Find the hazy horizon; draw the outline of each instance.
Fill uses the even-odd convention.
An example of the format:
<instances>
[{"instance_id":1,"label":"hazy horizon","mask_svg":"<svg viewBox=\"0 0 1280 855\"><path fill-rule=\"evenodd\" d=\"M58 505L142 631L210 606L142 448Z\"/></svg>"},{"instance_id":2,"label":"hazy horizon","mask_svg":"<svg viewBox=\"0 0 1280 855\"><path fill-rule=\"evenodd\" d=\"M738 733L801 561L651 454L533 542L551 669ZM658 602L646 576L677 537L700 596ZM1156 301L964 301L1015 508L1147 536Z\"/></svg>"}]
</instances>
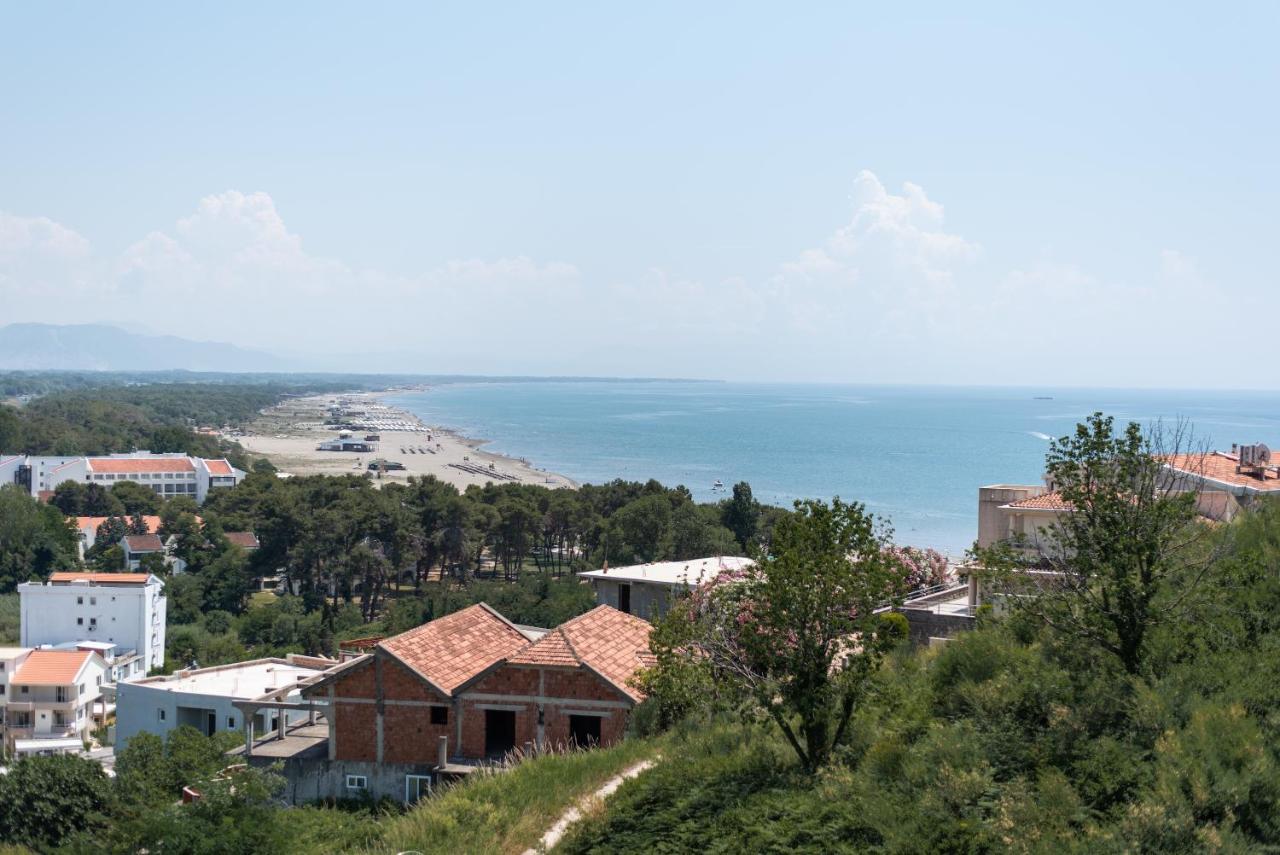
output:
<instances>
[{"instance_id":1,"label":"hazy horizon","mask_svg":"<svg viewBox=\"0 0 1280 855\"><path fill-rule=\"evenodd\" d=\"M1280 79L1280 64L1269 44L1280 8L1262 3L1205 13L1150 4L1045 10L1014 7L888 9L652 6L631 13L590 7L506 8L500 15L396 5L360 10L320 3L297 11L235 4L213 15L197 9L14 6L11 44L1 59L0 141L0 322L105 323L140 332L230 343L330 369L347 358L368 372L689 377L735 381L1015 387L1270 389L1280 341L1252 316L1273 293L1270 239L1277 227L1276 112L1264 105Z\"/></svg>"}]
</instances>

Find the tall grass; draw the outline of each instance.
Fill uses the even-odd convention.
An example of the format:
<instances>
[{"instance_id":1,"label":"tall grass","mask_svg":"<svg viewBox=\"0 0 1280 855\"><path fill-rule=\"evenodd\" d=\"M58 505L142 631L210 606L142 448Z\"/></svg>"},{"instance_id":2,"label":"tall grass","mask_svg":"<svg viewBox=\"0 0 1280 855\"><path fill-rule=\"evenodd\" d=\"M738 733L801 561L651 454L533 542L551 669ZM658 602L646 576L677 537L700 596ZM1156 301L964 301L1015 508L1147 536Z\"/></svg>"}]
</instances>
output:
<instances>
[{"instance_id":1,"label":"tall grass","mask_svg":"<svg viewBox=\"0 0 1280 855\"><path fill-rule=\"evenodd\" d=\"M404 815L385 821L377 852L393 852L412 850L424 853L519 853L536 845L547 829L570 807L628 767L658 753L659 741L648 739L632 739L612 748L546 755L522 762L507 772L481 772L423 802Z\"/></svg>"}]
</instances>

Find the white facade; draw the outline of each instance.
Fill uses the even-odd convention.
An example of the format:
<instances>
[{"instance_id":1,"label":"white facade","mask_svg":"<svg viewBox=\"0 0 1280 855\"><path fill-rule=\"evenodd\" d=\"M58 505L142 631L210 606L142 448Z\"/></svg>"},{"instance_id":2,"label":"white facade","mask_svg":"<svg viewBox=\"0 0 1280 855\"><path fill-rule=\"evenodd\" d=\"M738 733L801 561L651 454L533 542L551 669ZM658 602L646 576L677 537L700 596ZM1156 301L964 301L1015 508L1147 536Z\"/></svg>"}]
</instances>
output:
<instances>
[{"instance_id":1,"label":"white facade","mask_svg":"<svg viewBox=\"0 0 1280 855\"><path fill-rule=\"evenodd\" d=\"M753 565L751 559L739 556L715 556L707 558L679 561L660 562L582 572L577 575L590 581L597 597L597 602L648 620L653 620L665 614L676 597L683 595L693 588L718 577L721 573L740 570Z\"/></svg>"},{"instance_id":2,"label":"white facade","mask_svg":"<svg viewBox=\"0 0 1280 855\"><path fill-rule=\"evenodd\" d=\"M22 646L59 645L87 640L114 644L122 659L130 649L139 654L143 674L164 664L167 599L162 594L163 584L159 578L149 574L107 573L53 573L48 583L24 583L17 586L20 596Z\"/></svg>"},{"instance_id":3,"label":"white facade","mask_svg":"<svg viewBox=\"0 0 1280 855\"><path fill-rule=\"evenodd\" d=\"M245 473L233 467L224 459L203 459L178 453L156 454L146 451L93 457L45 457L21 455L13 456L0 455L0 484L18 483L35 498L42 492L55 490L58 485L67 481L98 484L108 489L119 481L132 481L152 489L157 495L167 498L185 494L201 504L211 490L233 486L243 480Z\"/></svg>"},{"instance_id":4,"label":"white facade","mask_svg":"<svg viewBox=\"0 0 1280 855\"><path fill-rule=\"evenodd\" d=\"M117 685L116 690L116 751L123 750L130 738L143 731L163 737L171 730L182 725L192 726L205 735L245 730L245 722L233 702L258 699L269 694L287 702L301 701L298 685L325 672L318 659L290 656L284 659L270 658L201 669L188 670ZM255 735L264 735L277 727L279 710L268 709L257 712L252 723ZM305 720L307 712L286 712L289 725Z\"/></svg>"},{"instance_id":5,"label":"white facade","mask_svg":"<svg viewBox=\"0 0 1280 855\"><path fill-rule=\"evenodd\" d=\"M4 742L7 752L19 754L61 753L68 750L79 750L96 724L98 703L102 696L102 687L108 679L108 667L100 655L92 651L64 650L26 650L9 648L1 655L13 657L5 660Z\"/></svg>"}]
</instances>

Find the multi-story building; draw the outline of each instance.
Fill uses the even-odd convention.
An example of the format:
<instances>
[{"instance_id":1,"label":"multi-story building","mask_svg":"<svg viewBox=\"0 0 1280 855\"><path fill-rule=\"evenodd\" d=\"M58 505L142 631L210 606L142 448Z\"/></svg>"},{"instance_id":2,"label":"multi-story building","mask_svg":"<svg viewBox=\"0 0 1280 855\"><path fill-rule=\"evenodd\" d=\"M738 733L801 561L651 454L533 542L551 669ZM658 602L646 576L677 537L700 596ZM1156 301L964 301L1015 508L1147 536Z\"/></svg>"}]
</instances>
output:
<instances>
[{"instance_id":1,"label":"multi-story building","mask_svg":"<svg viewBox=\"0 0 1280 855\"><path fill-rule=\"evenodd\" d=\"M25 646L60 645L84 641L105 642L113 644L123 657L133 650L141 659L143 674L164 663L166 608L166 599L162 594L163 583L156 576L145 573L56 572L44 583L23 583L17 586L20 597L21 645Z\"/></svg>"},{"instance_id":2,"label":"multi-story building","mask_svg":"<svg viewBox=\"0 0 1280 855\"><path fill-rule=\"evenodd\" d=\"M89 733L102 717L97 707L102 695L102 685L109 680L107 664L99 654L91 650L11 649L0 654L9 658L5 659L6 680L4 687L4 740L6 750L13 755L48 754L80 750Z\"/></svg>"},{"instance_id":3,"label":"multi-story building","mask_svg":"<svg viewBox=\"0 0 1280 855\"><path fill-rule=\"evenodd\" d=\"M20 455L12 456L0 455L0 484L15 483L23 487L35 498L50 492L66 481L96 484L108 488L120 481L133 481L149 488L166 499L185 494L201 504L211 490L233 486L245 478L245 473L235 468L225 459L205 459L178 453L159 454L144 451L95 457L43 457Z\"/></svg>"}]
</instances>

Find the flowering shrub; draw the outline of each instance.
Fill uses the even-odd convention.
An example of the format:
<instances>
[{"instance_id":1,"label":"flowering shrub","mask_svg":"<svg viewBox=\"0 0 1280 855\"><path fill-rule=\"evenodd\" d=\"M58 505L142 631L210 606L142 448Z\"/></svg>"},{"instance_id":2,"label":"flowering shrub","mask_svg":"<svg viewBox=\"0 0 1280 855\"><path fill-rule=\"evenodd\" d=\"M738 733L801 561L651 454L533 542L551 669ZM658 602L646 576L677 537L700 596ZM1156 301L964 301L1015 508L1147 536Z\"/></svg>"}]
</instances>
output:
<instances>
[{"instance_id":1,"label":"flowering shrub","mask_svg":"<svg viewBox=\"0 0 1280 855\"><path fill-rule=\"evenodd\" d=\"M949 579L948 563L945 556L933 549L922 549L914 547L889 545L885 548L902 568L907 592L945 583Z\"/></svg>"}]
</instances>

